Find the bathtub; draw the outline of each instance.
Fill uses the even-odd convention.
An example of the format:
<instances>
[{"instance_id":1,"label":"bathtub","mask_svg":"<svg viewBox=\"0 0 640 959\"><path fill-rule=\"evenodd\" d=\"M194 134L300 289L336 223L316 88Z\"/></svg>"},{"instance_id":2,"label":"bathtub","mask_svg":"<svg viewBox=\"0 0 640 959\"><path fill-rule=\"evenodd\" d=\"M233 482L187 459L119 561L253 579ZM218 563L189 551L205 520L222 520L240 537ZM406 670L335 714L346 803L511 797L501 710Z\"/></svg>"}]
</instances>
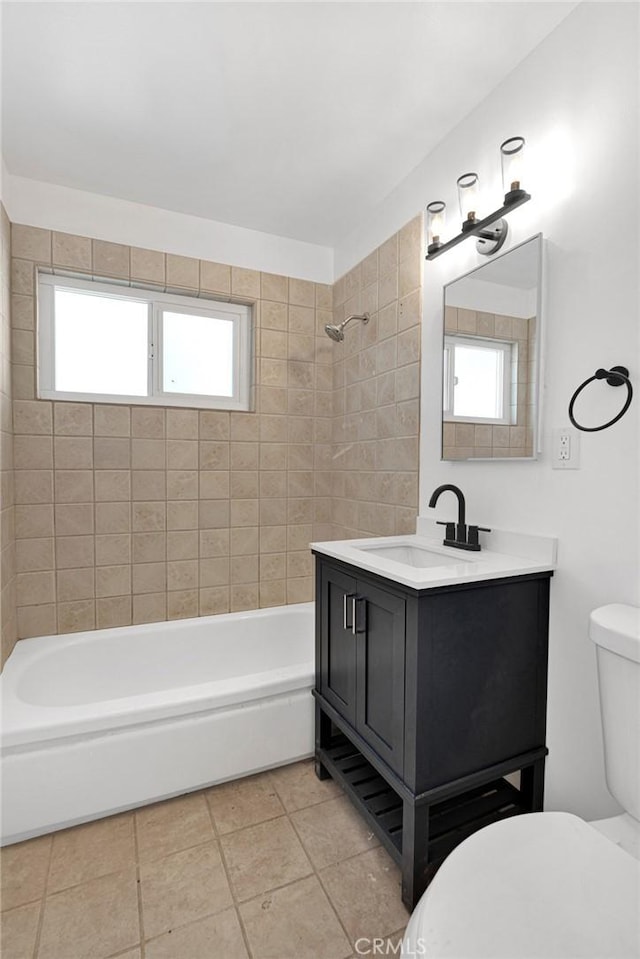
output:
<instances>
[{"instance_id":1,"label":"bathtub","mask_svg":"<svg viewBox=\"0 0 640 959\"><path fill-rule=\"evenodd\" d=\"M308 757L313 754L313 603L269 609L23 640L16 645L0 677L2 720L0 755L2 777L1 844L6 844Z\"/></svg>"}]
</instances>

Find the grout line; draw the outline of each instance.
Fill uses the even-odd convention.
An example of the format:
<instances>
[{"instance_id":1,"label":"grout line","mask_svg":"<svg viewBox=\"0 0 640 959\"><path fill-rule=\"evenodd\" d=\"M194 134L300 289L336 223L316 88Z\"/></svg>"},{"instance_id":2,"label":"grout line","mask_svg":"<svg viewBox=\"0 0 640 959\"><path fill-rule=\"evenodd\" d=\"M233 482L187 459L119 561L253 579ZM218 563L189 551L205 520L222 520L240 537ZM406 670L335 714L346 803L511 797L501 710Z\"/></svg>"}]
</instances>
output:
<instances>
[{"instance_id":1,"label":"grout line","mask_svg":"<svg viewBox=\"0 0 640 959\"><path fill-rule=\"evenodd\" d=\"M247 899L239 900L238 901L239 906L243 906L275 893L283 890L315 876L313 866L310 862L311 870L313 870L305 875L262 891L254 895Z\"/></svg>"},{"instance_id":2,"label":"grout line","mask_svg":"<svg viewBox=\"0 0 640 959\"><path fill-rule=\"evenodd\" d=\"M141 873L139 858L139 849L136 815L135 809L132 813L132 822L134 842L135 865L136 873L136 886L138 911L139 933L141 959L145 958L145 945L144 926L143 911Z\"/></svg>"},{"instance_id":3,"label":"grout line","mask_svg":"<svg viewBox=\"0 0 640 959\"><path fill-rule=\"evenodd\" d=\"M168 518L168 482L169 462L167 428L167 408L163 406L162 412L164 455L164 498L162 502L164 517L164 559L166 574L165 588L166 598L166 619L169 620L169 571ZM199 546L198 542L198 559L196 591L196 608L195 615L200 616L199 575L200 571ZM153 348L157 354L160 350L160 343L156 343ZM132 537L131 558L133 562L133 539ZM155 368L159 375L160 369L154 363ZM165 258L165 282L166 280L166 268L167 262ZM198 287L199 285L199 259L198 262ZM198 472L198 496L199 494L199 470ZM199 464L199 450L198 452L198 466Z\"/></svg>"},{"instance_id":4,"label":"grout line","mask_svg":"<svg viewBox=\"0 0 640 959\"><path fill-rule=\"evenodd\" d=\"M106 959L117 959L121 956L126 956L135 950L140 948L140 944L134 946L130 946L115 953L110 954Z\"/></svg>"},{"instance_id":5,"label":"grout line","mask_svg":"<svg viewBox=\"0 0 640 959\"><path fill-rule=\"evenodd\" d=\"M128 507L128 527L129 557L131 600L131 607L132 625L134 618L134 549L133 528L134 524L133 491L133 407L130 405L126 407L128 411L128 455L129 492L127 505ZM165 586L165 609L164 618L166 621L167 604ZM165 573L165 583L166 581L166 571Z\"/></svg>"},{"instance_id":6,"label":"grout line","mask_svg":"<svg viewBox=\"0 0 640 959\"><path fill-rule=\"evenodd\" d=\"M331 796L322 799L316 802L312 802L292 810L287 809L282 796L278 790L277 781L277 777L270 777L275 791L284 808L286 816L289 816L301 811L306 810L338 798L345 793L341 790L340 794L336 796ZM306 763L313 764L313 756L306 760L298 760L299 763ZM275 767L275 770L288 767L298 763L289 763L281 767ZM274 770L265 770L266 774L273 772Z\"/></svg>"},{"instance_id":7,"label":"grout line","mask_svg":"<svg viewBox=\"0 0 640 959\"><path fill-rule=\"evenodd\" d=\"M376 845L360 851L352 855L326 865L321 868L315 866L308 853L302 837L298 831L294 822L291 818L293 814L288 814L293 828L296 833L302 846L311 862L312 867L323 891L340 925L344 931L348 942L350 943L350 948L354 946L351 937L336 908L330 893L323 880L322 873L328 869L335 866L340 866L367 853L372 849L382 849L388 857L388 854L382 844L376 840ZM349 797L344 790L340 787L341 792L339 797L331 797L332 799L341 798L345 798L349 801ZM309 807L301 807L304 808L314 808L314 806L322 805L322 803L316 803ZM331 799L322 801L328 803ZM336 782L332 778L331 782Z\"/></svg>"},{"instance_id":8,"label":"grout line","mask_svg":"<svg viewBox=\"0 0 640 959\"><path fill-rule=\"evenodd\" d=\"M96 403L90 403L90 418L91 466L90 470L91 474L91 502L93 522L93 528L91 532L92 542L92 564L93 574L92 578L93 586L94 628L98 628L97 576L96 551L95 514L96 495L95 458L94 450L95 444L95 413Z\"/></svg>"},{"instance_id":9,"label":"grout line","mask_svg":"<svg viewBox=\"0 0 640 959\"><path fill-rule=\"evenodd\" d=\"M264 819L262 819L258 822L248 824L219 834L220 839L222 840L235 835L244 830L262 825L285 817L289 814L284 810L275 815L271 815Z\"/></svg>"},{"instance_id":10,"label":"grout line","mask_svg":"<svg viewBox=\"0 0 640 959\"><path fill-rule=\"evenodd\" d=\"M204 792L202 794L206 805L213 832L217 843L224 871L241 931L246 950L249 957L253 959L253 953L243 918L240 911L239 904L231 879L230 873L220 836L211 807Z\"/></svg>"},{"instance_id":11,"label":"grout line","mask_svg":"<svg viewBox=\"0 0 640 959\"><path fill-rule=\"evenodd\" d=\"M209 912L205 915L201 916L197 919L190 919L185 922L179 922L172 925L171 929L145 938L143 918L144 912L141 895L141 882L138 887L139 914L140 920L141 940L139 946L141 948L143 959L146 947L146 943L162 938L169 933L175 930L187 927L201 921L220 914L233 906L226 906L214 912ZM179 849L155 860L149 860L149 864L160 862L161 860L210 843L215 841L215 839L208 839L194 845ZM139 860L137 824L134 826L135 834L136 859ZM115 956L129 951L133 947L129 947L112 956L107 959L115 959ZM148 864L137 861L136 865L139 873L141 867ZM197 792L186 794L196 796L204 792L201 790ZM148 807L137 807L134 812L143 810ZM155 804L151 803L150 806Z\"/></svg>"},{"instance_id":12,"label":"grout line","mask_svg":"<svg viewBox=\"0 0 640 959\"><path fill-rule=\"evenodd\" d=\"M33 905L39 902L42 898L42 894L33 898L7 908L0 908L0 919L8 913L29 905ZM6 849L11 848L10 846L5 846L1 849ZM36 839L41 837L32 837ZM27 842L31 840L23 840Z\"/></svg>"},{"instance_id":13,"label":"grout line","mask_svg":"<svg viewBox=\"0 0 640 959\"><path fill-rule=\"evenodd\" d=\"M211 838L191 844L192 845L181 847L158 857L142 861L139 865L144 866L159 862L164 859L198 848L213 841ZM136 807L136 810L142 811L148 807L142 806L140 807ZM197 795L197 792L195 793L182 794L185 795ZM183 798L181 796L172 798Z\"/></svg>"},{"instance_id":14,"label":"grout line","mask_svg":"<svg viewBox=\"0 0 640 959\"><path fill-rule=\"evenodd\" d=\"M49 852L44 887L41 899L39 916L33 950L33 959L36 959L39 952L44 918L49 881L52 863L52 858L54 837L52 834L49 848Z\"/></svg>"},{"instance_id":15,"label":"grout line","mask_svg":"<svg viewBox=\"0 0 640 959\"><path fill-rule=\"evenodd\" d=\"M56 480L56 440L57 436L56 427L56 407L55 402L51 401L51 431L52 453L52 471L51 486L52 510L53 540L52 549L53 553L52 560L54 583L54 617L55 633L58 634L60 614L59 607L59 573L57 559L58 532L56 518L57 495ZM37 350L37 332L35 332L36 344Z\"/></svg>"},{"instance_id":16,"label":"grout line","mask_svg":"<svg viewBox=\"0 0 640 959\"><path fill-rule=\"evenodd\" d=\"M126 865L98 875L92 875L70 885L54 890L47 894L47 898L53 898L78 888L88 883L107 878L111 876L116 875L131 867L135 866L135 863L131 862ZM90 822L100 822L104 820L94 820ZM68 831L77 827L67 827ZM67 830L60 830L61 833ZM81 826L86 824L77 824Z\"/></svg>"},{"instance_id":17,"label":"grout line","mask_svg":"<svg viewBox=\"0 0 640 959\"><path fill-rule=\"evenodd\" d=\"M237 912L235 904L230 904L214 912L209 912L195 919L173 923L171 929L151 935L144 940L145 949L148 944L154 943L161 939L178 931L220 916L231 910ZM134 947L130 947L114 955L120 955L122 952L127 953L133 948L139 948L139 945ZM204 959L204 957L197 956L193 959ZM179 959L175 955L170 959ZM108 959L114 959L114 956L109 956ZM220 959L217 956L213 959Z\"/></svg>"},{"instance_id":18,"label":"grout line","mask_svg":"<svg viewBox=\"0 0 640 959\"><path fill-rule=\"evenodd\" d=\"M95 875L91 875L69 885L66 885L46 893L48 898L57 897L62 894L75 889L88 883L103 879L120 873L136 865L136 861L129 861L129 862L116 868ZM107 821L112 818L122 816L126 816L129 812L133 814L137 808L143 809L147 807L135 807L135 809L127 810L123 813L116 813L113 817L107 816L70 826L64 828L48 834L42 834L51 836L52 840L58 835L63 835L86 826ZM35 902L39 900L35 899L29 902ZM30 903L24 903L20 905L26 905Z\"/></svg>"},{"instance_id":19,"label":"grout line","mask_svg":"<svg viewBox=\"0 0 640 959\"><path fill-rule=\"evenodd\" d=\"M298 831L294 822L289 815L289 820L294 831L311 864L314 875L330 907L333 912L340 927L344 933L351 951L354 946L352 939L335 906L324 884L320 875L320 871L313 862L304 844L302 837ZM352 856L345 860L341 860L342 863L356 857Z\"/></svg>"},{"instance_id":20,"label":"grout line","mask_svg":"<svg viewBox=\"0 0 640 959\"><path fill-rule=\"evenodd\" d=\"M91 436L92 472L92 492L93 500L91 504L92 528L91 534L93 541L93 590L94 598L97 598L97 567L96 563L97 557L97 511L96 488L96 462L95 449L96 443L95 420L95 405L92 403L92 432Z\"/></svg>"}]
</instances>

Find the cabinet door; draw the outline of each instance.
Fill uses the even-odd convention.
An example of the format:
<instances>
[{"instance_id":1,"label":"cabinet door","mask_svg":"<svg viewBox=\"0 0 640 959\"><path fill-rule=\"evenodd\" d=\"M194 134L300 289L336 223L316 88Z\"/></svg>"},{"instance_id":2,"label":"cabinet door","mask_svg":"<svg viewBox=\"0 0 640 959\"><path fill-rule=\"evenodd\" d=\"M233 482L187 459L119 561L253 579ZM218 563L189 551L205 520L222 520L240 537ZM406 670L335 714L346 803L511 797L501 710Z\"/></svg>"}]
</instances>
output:
<instances>
[{"instance_id":1,"label":"cabinet door","mask_svg":"<svg viewBox=\"0 0 640 959\"><path fill-rule=\"evenodd\" d=\"M355 722L356 680L356 636L352 629L352 598L356 593L356 579L323 565L320 591L321 613L320 636L320 693L346 719L354 726Z\"/></svg>"},{"instance_id":2,"label":"cabinet door","mask_svg":"<svg viewBox=\"0 0 640 959\"><path fill-rule=\"evenodd\" d=\"M357 610L357 705L356 728L359 733L388 765L401 775L403 771L404 732L405 646L405 600L374 586L358 582Z\"/></svg>"}]
</instances>

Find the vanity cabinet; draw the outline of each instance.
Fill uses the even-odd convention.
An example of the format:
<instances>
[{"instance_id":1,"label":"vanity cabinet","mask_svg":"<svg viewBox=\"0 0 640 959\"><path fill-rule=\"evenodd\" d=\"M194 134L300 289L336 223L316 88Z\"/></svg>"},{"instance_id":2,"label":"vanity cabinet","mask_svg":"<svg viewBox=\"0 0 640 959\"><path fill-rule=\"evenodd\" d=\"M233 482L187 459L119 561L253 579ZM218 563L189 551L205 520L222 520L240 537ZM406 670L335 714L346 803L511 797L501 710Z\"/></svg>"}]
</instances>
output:
<instances>
[{"instance_id":1,"label":"vanity cabinet","mask_svg":"<svg viewBox=\"0 0 640 959\"><path fill-rule=\"evenodd\" d=\"M504 817L542 809L546 718L548 607L550 571L433 588L413 589L316 552L316 773L322 778L330 775L340 783L403 870L403 902L412 910L446 854L475 830Z\"/></svg>"}]
</instances>

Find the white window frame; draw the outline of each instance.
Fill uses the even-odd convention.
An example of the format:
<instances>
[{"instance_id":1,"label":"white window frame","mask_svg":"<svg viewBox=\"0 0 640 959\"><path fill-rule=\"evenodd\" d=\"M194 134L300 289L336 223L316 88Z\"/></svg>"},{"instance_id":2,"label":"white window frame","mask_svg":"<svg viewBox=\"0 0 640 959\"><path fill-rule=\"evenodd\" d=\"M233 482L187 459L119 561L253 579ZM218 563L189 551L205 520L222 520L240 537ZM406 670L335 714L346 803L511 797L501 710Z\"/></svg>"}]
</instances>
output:
<instances>
[{"instance_id":1,"label":"white window frame","mask_svg":"<svg viewBox=\"0 0 640 959\"><path fill-rule=\"evenodd\" d=\"M192 296L175 294L73 276L40 272L38 278L37 352L38 356L37 395L43 399L81 402L213 409L250 410L251 360L251 306ZM148 344L147 395L130 396L119 394L73 392L57 390L55 384L55 289L78 290L101 296L128 300L146 304L148 311ZM233 372L234 396L223 396L167 392L162 389L163 324L162 317L164 311L224 319L233 321Z\"/></svg>"},{"instance_id":2,"label":"white window frame","mask_svg":"<svg viewBox=\"0 0 640 959\"><path fill-rule=\"evenodd\" d=\"M449 422L501 425L512 425L511 411L513 382L515 373L514 363L517 363L517 345L512 341L505 341L475 336L462 336L454 334L446 334L444 340L443 381L443 420ZM459 416L453 413L454 406L455 372L455 345L460 345L480 349L483 345L495 351L501 351L503 355L502 376L502 417Z\"/></svg>"}]
</instances>

